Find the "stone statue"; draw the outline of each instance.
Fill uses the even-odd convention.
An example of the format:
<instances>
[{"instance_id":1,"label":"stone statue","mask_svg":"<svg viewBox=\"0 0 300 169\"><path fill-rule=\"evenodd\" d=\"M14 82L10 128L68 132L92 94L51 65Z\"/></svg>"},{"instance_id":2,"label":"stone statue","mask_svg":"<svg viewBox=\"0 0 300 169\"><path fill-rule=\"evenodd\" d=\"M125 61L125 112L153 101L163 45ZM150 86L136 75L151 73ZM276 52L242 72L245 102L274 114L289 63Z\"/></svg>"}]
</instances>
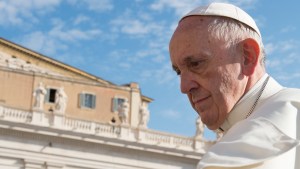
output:
<instances>
[{"instance_id":1,"label":"stone statue","mask_svg":"<svg viewBox=\"0 0 300 169\"><path fill-rule=\"evenodd\" d=\"M42 82L40 82L38 86L35 90L33 94L33 95L35 99L34 104L34 108L39 110L43 110L44 100L47 93L47 91L44 87Z\"/></svg>"},{"instance_id":2,"label":"stone statue","mask_svg":"<svg viewBox=\"0 0 300 169\"><path fill-rule=\"evenodd\" d=\"M125 99L125 100L119 107L118 112L119 118L121 122L121 124L127 124L128 122L127 123L129 108L129 104L127 99Z\"/></svg>"},{"instance_id":3,"label":"stone statue","mask_svg":"<svg viewBox=\"0 0 300 169\"><path fill-rule=\"evenodd\" d=\"M59 113L63 113L61 114L65 113L66 106L67 102L67 98L68 99L63 87L62 87L58 89L56 93L55 100L55 112Z\"/></svg>"},{"instance_id":4,"label":"stone statue","mask_svg":"<svg viewBox=\"0 0 300 169\"><path fill-rule=\"evenodd\" d=\"M139 126L145 128L147 128L147 126L149 119L150 114L148 109L146 103L143 103L140 107L140 119Z\"/></svg>"},{"instance_id":5,"label":"stone statue","mask_svg":"<svg viewBox=\"0 0 300 169\"><path fill-rule=\"evenodd\" d=\"M201 122L201 118L199 115L196 121L196 131L195 138L199 139L203 139L204 129L205 127L202 121Z\"/></svg>"}]
</instances>

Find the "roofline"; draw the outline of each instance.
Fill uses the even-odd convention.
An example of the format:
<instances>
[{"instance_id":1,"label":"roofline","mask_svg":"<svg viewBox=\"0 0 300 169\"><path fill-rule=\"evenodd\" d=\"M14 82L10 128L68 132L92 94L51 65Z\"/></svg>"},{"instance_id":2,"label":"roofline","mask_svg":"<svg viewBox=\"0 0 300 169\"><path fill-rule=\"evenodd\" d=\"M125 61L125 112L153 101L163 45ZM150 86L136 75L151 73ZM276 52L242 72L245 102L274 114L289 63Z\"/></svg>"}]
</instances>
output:
<instances>
[{"instance_id":1,"label":"roofline","mask_svg":"<svg viewBox=\"0 0 300 169\"><path fill-rule=\"evenodd\" d=\"M142 100L143 100L150 103L151 101L152 103L153 99L149 97L142 95Z\"/></svg>"},{"instance_id":2,"label":"roofline","mask_svg":"<svg viewBox=\"0 0 300 169\"><path fill-rule=\"evenodd\" d=\"M84 77L103 83L110 85L116 85L116 84L93 75L82 70L76 68L72 66L59 61L50 57L49 57L37 52L25 47L10 41L1 37L0 38L0 43L1 43L9 47L17 50L26 54L28 54L40 60L42 60L55 65L59 67L75 73L79 74Z\"/></svg>"}]
</instances>

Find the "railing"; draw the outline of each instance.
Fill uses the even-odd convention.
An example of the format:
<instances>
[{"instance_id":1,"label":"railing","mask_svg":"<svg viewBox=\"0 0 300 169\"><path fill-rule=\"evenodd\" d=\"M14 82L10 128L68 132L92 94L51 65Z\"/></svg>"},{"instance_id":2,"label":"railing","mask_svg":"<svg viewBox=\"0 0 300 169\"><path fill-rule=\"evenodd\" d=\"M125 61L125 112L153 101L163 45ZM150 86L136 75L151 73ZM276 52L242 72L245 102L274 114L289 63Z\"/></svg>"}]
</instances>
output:
<instances>
[{"instance_id":1,"label":"railing","mask_svg":"<svg viewBox=\"0 0 300 169\"><path fill-rule=\"evenodd\" d=\"M167 135L159 134L161 133L149 132L145 132L145 140L150 142L154 142L159 144L163 143L161 144L171 144L171 137Z\"/></svg>"},{"instance_id":2,"label":"railing","mask_svg":"<svg viewBox=\"0 0 300 169\"><path fill-rule=\"evenodd\" d=\"M27 111L20 110L9 108L1 107L0 105L0 119L9 120L13 121L26 123L31 121L32 115L32 113Z\"/></svg>"},{"instance_id":3,"label":"railing","mask_svg":"<svg viewBox=\"0 0 300 169\"><path fill-rule=\"evenodd\" d=\"M192 147L194 143L194 140L189 138L175 137L174 136L173 143L174 144L177 146L183 146Z\"/></svg>"},{"instance_id":4,"label":"railing","mask_svg":"<svg viewBox=\"0 0 300 169\"><path fill-rule=\"evenodd\" d=\"M91 131L92 129L92 123L89 121L78 120L70 118L65 118L64 123L65 128L74 130L87 131Z\"/></svg>"},{"instance_id":5,"label":"railing","mask_svg":"<svg viewBox=\"0 0 300 169\"><path fill-rule=\"evenodd\" d=\"M189 137L180 136L168 133L161 132L143 128L135 128L128 125L117 125L113 124L88 121L66 117L61 114L50 114L36 111L30 112L22 110L18 110L11 108L0 106L0 120L12 121L15 122L28 123L34 125L38 125L47 126L63 130L69 130L82 133L88 134L92 134L104 137L114 138L118 138L124 140L131 141L135 141L141 143L155 145L164 147L168 147L190 151L202 151L214 143L210 141L201 140ZM201 145L200 146L194 146L196 145Z\"/></svg>"}]
</instances>

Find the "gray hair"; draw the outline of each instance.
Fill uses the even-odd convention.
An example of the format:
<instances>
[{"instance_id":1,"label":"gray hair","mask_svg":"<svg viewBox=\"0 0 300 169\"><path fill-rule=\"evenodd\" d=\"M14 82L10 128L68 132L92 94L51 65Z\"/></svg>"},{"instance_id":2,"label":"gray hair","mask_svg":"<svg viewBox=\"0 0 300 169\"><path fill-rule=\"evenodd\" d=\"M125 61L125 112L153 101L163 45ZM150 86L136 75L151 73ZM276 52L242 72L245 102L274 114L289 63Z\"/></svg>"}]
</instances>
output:
<instances>
[{"instance_id":1,"label":"gray hair","mask_svg":"<svg viewBox=\"0 0 300 169\"><path fill-rule=\"evenodd\" d=\"M258 33L248 26L235 20L223 17L213 17L212 21L208 26L208 31L210 32L210 36L211 36L216 39L221 40L225 42L225 47L229 49L232 52L236 49L237 45L236 44L240 41L246 38L252 38L256 40L259 45L260 49L260 62L262 66L264 66L265 58L265 51L262 39Z\"/></svg>"}]
</instances>

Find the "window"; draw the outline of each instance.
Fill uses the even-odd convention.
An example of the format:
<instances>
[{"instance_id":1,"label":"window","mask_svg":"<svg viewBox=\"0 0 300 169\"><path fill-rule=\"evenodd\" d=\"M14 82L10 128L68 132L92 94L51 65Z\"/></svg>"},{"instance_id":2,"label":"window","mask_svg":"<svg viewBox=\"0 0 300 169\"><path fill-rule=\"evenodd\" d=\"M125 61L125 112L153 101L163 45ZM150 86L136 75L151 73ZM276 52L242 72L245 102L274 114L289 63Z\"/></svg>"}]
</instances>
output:
<instances>
[{"instance_id":1,"label":"window","mask_svg":"<svg viewBox=\"0 0 300 169\"><path fill-rule=\"evenodd\" d=\"M113 98L113 101L112 112L117 112L119 108L122 104L124 101L125 103L125 99L123 98Z\"/></svg>"},{"instance_id":2,"label":"window","mask_svg":"<svg viewBox=\"0 0 300 169\"><path fill-rule=\"evenodd\" d=\"M94 109L96 105L95 106L96 100L96 96L94 94L82 93L80 95L80 107L87 108L89 108Z\"/></svg>"},{"instance_id":3,"label":"window","mask_svg":"<svg viewBox=\"0 0 300 169\"><path fill-rule=\"evenodd\" d=\"M45 101L49 103L55 103L55 100L57 89L49 88L48 87Z\"/></svg>"}]
</instances>

